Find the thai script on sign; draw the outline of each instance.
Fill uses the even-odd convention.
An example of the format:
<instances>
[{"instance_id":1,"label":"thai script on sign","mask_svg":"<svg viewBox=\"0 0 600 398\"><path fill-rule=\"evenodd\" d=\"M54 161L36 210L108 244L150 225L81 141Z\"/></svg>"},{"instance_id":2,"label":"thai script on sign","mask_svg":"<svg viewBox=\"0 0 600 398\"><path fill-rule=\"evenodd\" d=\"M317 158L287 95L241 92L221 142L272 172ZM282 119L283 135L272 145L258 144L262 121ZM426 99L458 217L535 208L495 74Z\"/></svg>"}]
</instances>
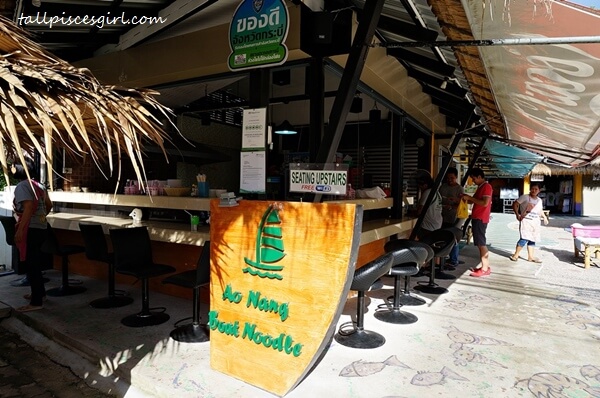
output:
<instances>
[{"instance_id":1,"label":"thai script on sign","mask_svg":"<svg viewBox=\"0 0 600 398\"><path fill-rule=\"evenodd\" d=\"M276 7L271 9L269 14L263 14L258 17L252 16L240 19L237 22L237 32L241 33L247 30L251 31L258 28L263 28L269 25L273 27L280 24L280 7Z\"/></svg>"}]
</instances>

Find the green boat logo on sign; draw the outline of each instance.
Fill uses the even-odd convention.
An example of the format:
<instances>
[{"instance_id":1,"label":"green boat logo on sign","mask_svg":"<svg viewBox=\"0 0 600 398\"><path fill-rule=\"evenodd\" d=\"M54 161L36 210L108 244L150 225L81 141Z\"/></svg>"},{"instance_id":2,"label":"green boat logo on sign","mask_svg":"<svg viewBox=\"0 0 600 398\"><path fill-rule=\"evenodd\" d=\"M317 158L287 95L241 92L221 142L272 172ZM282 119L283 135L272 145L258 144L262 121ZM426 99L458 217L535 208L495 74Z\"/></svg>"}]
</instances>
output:
<instances>
[{"instance_id":1,"label":"green boat logo on sign","mask_svg":"<svg viewBox=\"0 0 600 398\"><path fill-rule=\"evenodd\" d=\"M289 18L287 8L282 0L244 0L236 10L230 25L229 34L230 47L232 51L228 60L228 66L230 70L249 69L283 64L287 60L288 50L284 43L287 37L289 25Z\"/></svg>"},{"instance_id":2,"label":"green boat logo on sign","mask_svg":"<svg viewBox=\"0 0 600 398\"><path fill-rule=\"evenodd\" d=\"M271 204L263 215L259 224L257 232L255 254L256 252L256 260L244 258L245 263L250 266L243 269L243 273L248 273L254 276L258 276L262 278L277 279L282 280L282 276L278 272L282 270L283 266L276 264L285 257L282 231L280 226L281 222L277 209Z\"/></svg>"}]
</instances>

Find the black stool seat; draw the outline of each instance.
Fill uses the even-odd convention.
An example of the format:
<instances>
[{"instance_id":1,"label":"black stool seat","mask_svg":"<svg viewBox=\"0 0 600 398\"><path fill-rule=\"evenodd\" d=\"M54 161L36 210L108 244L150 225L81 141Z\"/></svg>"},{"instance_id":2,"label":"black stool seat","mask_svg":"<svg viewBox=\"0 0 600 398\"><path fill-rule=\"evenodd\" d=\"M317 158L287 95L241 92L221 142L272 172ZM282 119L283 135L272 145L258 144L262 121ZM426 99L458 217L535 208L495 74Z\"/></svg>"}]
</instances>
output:
<instances>
[{"instance_id":1,"label":"black stool seat","mask_svg":"<svg viewBox=\"0 0 600 398\"><path fill-rule=\"evenodd\" d=\"M444 263L440 263L437 271L435 276L437 279L454 280L456 279L456 276L444 272L444 269L454 270L454 267L450 268L447 268ZM459 243L463 236L463 232L461 228L455 227L449 227L443 228L450 231L454 234L455 240L455 244ZM445 256L444 261L445 263Z\"/></svg>"},{"instance_id":2,"label":"black stool seat","mask_svg":"<svg viewBox=\"0 0 600 398\"><path fill-rule=\"evenodd\" d=\"M133 228L122 228L109 230L114 251L115 268L117 272L126 275L132 276L142 281L142 309L139 313L128 316L122 319L120 323L130 327L141 327L161 324L169 320L169 315L165 313L165 307L150 308L149 301L149 278L163 275L177 271L174 267L167 265L154 263L152 259L151 243L147 227L137 227Z\"/></svg>"},{"instance_id":3,"label":"black stool seat","mask_svg":"<svg viewBox=\"0 0 600 398\"><path fill-rule=\"evenodd\" d=\"M183 287L193 289L193 308L192 317L185 318L176 322L174 330L170 332L170 337L177 341L191 343L209 341L209 329L204 325L200 324L200 287L207 285L210 281L210 241L206 241L204 245L195 270L190 270L175 274L166 278L161 282L164 284L172 284ZM193 322L181 325L183 322L191 319Z\"/></svg>"},{"instance_id":4,"label":"black stool seat","mask_svg":"<svg viewBox=\"0 0 600 398\"><path fill-rule=\"evenodd\" d=\"M122 291L118 295L115 289L115 277L114 254L108 251L108 247L104 233L103 228L100 224L86 224L80 223L79 227L84 241L86 257L90 260L95 261L102 262L108 265L108 296L96 299L90 302L90 307L103 309L120 307L131 304L134 298L124 295Z\"/></svg>"},{"instance_id":5,"label":"black stool seat","mask_svg":"<svg viewBox=\"0 0 600 398\"><path fill-rule=\"evenodd\" d=\"M375 318L384 322L398 324L408 324L416 322L418 319L415 315L401 310L402 305L400 301L401 293L401 276L408 278L418 272L423 261L427 258L428 252L423 246L423 244L407 240L395 241L395 243L384 246L387 252L393 254L394 260L393 265L389 274L394 276L394 294L391 299L389 297L385 304L379 306L375 314Z\"/></svg>"},{"instance_id":6,"label":"black stool seat","mask_svg":"<svg viewBox=\"0 0 600 398\"><path fill-rule=\"evenodd\" d=\"M435 294L443 294L449 292L446 288L439 286L435 282L436 267L434 259L439 258L443 267L444 259L447 255L449 255L456 242L454 233L448 229L438 229L423 237L420 241L429 245L434 253L434 257L431 261L431 272L429 280L426 284L420 284L414 288L424 293Z\"/></svg>"},{"instance_id":7,"label":"black stool seat","mask_svg":"<svg viewBox=\"0 0 600 398\"><path fill-rule=\"evenodd\" d=\"M385 342L385 338L378 333L364 329L363 325L364 321L364 301L365 293L379 278L388 273L393 263L393 255L389 253L383 255L359 268L355 271L350 289L358 292L357 307L357 317L356 324L352 321L342 324L334 337L337 342L347 347L368 349L382 346ZM352 328L348 328L351 324Z\"/></svg>"},{"instance_id":8,"label":"black stool seat","mask_svg":"<svg viewBox=\"0 0 600 398\"><path fill-rule=\"evenodd\" d=\"M68 266L69 260L69 256L85 252L85 248L83 246L75 245L60 245L52 228L48 223L47 228L47 237L41 248L42 252L61 257L62 267L62 279L60 287L47 290L46 293L49 296L66 296L73 295L85 292L87 289L82 286L73 286L69 278Z\"/></svg>"},{"instance_id":9,"label":"black stool seat","mask_svg":"<svg viewBox=\"0 0 600 398\"><path fill-rule=\"evenodd\" d=\"M413 306L422 305L426 303L423 299L410 294L410 277L417 273L422 265L433 260L434 253L430 246L423 242L404 239L400 239L387 242L384 247L385 252L393 252L398 251L398 253L394 254L395 262L389 274L395 277L395 284L394 295L387 301L396 300L399 305ZM396 293L399 292L399 277L404 276L404 288L398 298Z\"/></svg>"}]
</instances>

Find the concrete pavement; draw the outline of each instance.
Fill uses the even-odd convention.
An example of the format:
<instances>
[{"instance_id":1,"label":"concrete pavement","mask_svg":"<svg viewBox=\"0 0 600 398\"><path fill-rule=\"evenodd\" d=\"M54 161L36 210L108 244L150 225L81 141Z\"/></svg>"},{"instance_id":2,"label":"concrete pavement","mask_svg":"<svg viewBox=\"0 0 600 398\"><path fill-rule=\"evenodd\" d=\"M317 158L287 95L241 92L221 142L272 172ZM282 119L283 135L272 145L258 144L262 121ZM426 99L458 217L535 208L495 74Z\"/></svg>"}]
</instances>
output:
<instances>
[{"instance_id":1,"label":"concrete pavement","mask_svg":"<svg viewBox=\"0 0 600 398\"><path fill-rule=\"evenodd\" d=\"M488 232L493 274L484 278L470 278L467 269L477 264L478 250L470 244L461 250L462 265L454 272L456 281L437 281L450 292L439 296L423 294L427 305L402 308L418 316L418 322L410 325L394 325L381 322L373 317L374 310L393 290L393 280L386 277L384 289L368 293L365 327L383 334L387 341L384 346L371 350L351 349L332 342L323 358L301 384L286 396L294 398L327 396L368 398L441 396L446 397L600 397L600 268L583 269L583 261L573 259L572 240L565 228L572 223L600 224L600 219L552 217L550 225L544 228L537 255L543 260L541 265L521 260L515 263L508 259L518 238L518 225L512 214L494 214ZM130 306L108 310L91 309L88 302L105 294L104 282L83 278L89 292L75 296L49 299L43 310L13 316L2 321L2 325L80 376L82 380L106 393L129 397L270 397L274 395L212 370L209 365L209 343L190 344L176 343L168 337L173 323L138 329L122 327L119 318L139 310L140 300L137 286L117 286L130 292L136 301ZM185 300L153 293L150 298L152 306L165 306L173 321L190 315L192 305ZM26 288L9 287L10 277L0 278L0 300L12 307L22 306ZM353 297L347 303L339 323L347 322L356 312L356 302ZM50 284L57 284L60 279L59 271L49 271Z\"/></svg>"}]
</instances>

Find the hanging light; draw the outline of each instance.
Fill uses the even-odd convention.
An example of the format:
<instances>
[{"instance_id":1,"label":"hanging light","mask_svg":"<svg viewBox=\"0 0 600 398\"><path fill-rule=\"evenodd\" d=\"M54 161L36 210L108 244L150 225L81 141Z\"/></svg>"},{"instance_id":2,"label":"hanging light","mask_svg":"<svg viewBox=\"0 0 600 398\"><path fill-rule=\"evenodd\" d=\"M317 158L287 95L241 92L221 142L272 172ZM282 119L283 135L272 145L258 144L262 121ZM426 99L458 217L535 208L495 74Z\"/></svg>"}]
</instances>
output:
<instances>
[{"instance_id":1,"label":"hanging light","mask_svg":"<svg viewBox=\"0 0 600 398\"><path fill-rule=\"evenodd\" d=\"M297 129L293 127L289 121L288 120L284 120L280 125L275 127L274 132L275 134L286 135L293 135L298 133Z\"/></svg>"},{"instance_id":2,"label":"hanging light","mask_svg":"<svg viewBox=\"0 0 600 398\"><path fill-rule=\"evenodd\" d=\"M361 113L362 111L363 99L359 96L358 95L353 98L350 108L350 113Z\"/></svg>"},{"instance_id":3,"label":"hanging light","mask_svg":"<svg viewBox=\"0 0 600 398\"><path fill-rule=\"evenodd\" d=\"M32 0L32 6L36 7L40 7L41 5L41 0Z\"/></svg>"},{"instance_id":4,"label":"hanging light","mask_svg":"<svg viewBox=\"0 0 600 398\"><path fill-rule=\"evenodd\" d=\"M380 111L377 107L377 103L375 100L374 107L374 108L369 111L369 119L370 123L377 124L381 121L381 109Z\"/></svg>"}]
</instances>

